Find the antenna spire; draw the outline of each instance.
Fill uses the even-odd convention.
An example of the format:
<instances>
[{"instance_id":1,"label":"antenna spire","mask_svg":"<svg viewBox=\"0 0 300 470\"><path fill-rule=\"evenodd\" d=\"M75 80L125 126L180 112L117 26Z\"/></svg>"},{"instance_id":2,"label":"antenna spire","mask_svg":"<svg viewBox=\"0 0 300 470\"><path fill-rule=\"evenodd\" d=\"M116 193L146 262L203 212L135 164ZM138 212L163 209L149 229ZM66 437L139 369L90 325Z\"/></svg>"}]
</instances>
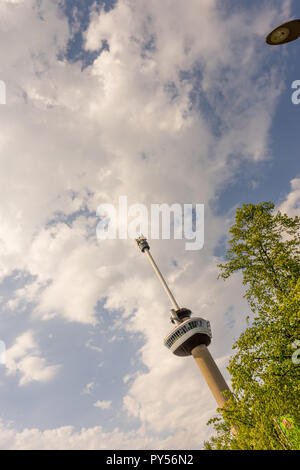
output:
<instances>
[{"instance_id":1,"label":"antenna spire","mask_svg":"<svg viewBox=\"0 0 300 470\"><path fill-rule=\"evenodd\" d=\"M136 239L136 242L141 251L146 254L157 276L168 296L170 300L175 311L179 310L180 308L178 304L168 286L164 278L150 253L150 247L146 237L142 235Z\"/></svg>"}]
</instances>

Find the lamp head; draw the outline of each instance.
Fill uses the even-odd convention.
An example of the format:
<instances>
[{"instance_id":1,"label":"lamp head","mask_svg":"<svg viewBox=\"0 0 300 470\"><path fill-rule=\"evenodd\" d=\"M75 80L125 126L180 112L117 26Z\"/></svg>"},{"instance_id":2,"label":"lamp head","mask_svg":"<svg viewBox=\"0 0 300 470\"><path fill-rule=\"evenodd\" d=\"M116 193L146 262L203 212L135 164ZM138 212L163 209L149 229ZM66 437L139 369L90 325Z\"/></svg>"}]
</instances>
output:
<instances>
[{"instance_id":1,"label":"lamp head","mask_svg":"<svg viewBox=\"0 0 300 470\"><path fill-rule=\"evenodd\" d=\"M266 39L267 44L272 45L280 45L296 40L300 35L300 20L294 20L283 24L279 26L269 33Z\"/></svg>"}]
</instances>

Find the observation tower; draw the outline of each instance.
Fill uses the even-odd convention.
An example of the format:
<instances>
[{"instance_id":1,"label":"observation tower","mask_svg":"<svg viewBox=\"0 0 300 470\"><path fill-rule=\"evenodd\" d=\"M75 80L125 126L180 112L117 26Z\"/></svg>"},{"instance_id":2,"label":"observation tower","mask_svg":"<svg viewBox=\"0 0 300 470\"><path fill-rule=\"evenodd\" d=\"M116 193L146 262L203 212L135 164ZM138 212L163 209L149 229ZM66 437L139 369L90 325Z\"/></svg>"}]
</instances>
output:
<instances>
[{"instance_id":1,"label":"observation tower","mask_svg":"<svg viewBox=\"0 0 300 470\"><path fill-rule=\"evenodd\" d=\"M168 296L172 305L170 321L175 326L165 338L164 341L165 346L174 354L182 357L192 355L196 362L210 389L217 403L219 408L223 408L227 398L224 396L223 391L230 390L219 369L211 355L207 347L211 342L212 336L210 322L198 316L192 317L192 311L186 308L180 308L154 260L150 252L150 247L148 241L143 235L135 240L142 253L145 253Z\"/></svg>"}]
</instances>

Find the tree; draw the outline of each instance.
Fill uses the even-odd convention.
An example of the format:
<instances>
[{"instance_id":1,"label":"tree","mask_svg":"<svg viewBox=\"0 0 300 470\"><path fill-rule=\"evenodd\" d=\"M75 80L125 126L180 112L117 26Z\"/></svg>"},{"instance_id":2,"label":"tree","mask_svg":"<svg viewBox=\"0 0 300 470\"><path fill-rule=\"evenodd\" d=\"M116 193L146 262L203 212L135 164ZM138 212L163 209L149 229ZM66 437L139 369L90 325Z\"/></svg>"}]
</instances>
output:
<instances>
[{"instance_id":1,"label":"tree","mask_svg":"<svg viewBox=\"0 0 300 470\"><path fill-rule=\"evenodd\" d=\"M212 419L217 435L204 445L206 449L263 449L291 449L300 448L299 420L299 365L292 361L293 344L300 339L299 322L300 298L300 217L290 218L285 214L274 213L274 203L265 202L257 205L247 204L237 209L234 225L229 230L231 237L226 256L226 263L219 266L221 270L220 277L225 280L237 271L241 271L246 289L245 295L253 313L252 321L247 317L248 325L232 348L236 351L230 361L228 369L231 375L233 390L225 408L219 411L218 416ZM233 427L238 431L234 435L230 432Z\"/></svg>"}]
</instances>

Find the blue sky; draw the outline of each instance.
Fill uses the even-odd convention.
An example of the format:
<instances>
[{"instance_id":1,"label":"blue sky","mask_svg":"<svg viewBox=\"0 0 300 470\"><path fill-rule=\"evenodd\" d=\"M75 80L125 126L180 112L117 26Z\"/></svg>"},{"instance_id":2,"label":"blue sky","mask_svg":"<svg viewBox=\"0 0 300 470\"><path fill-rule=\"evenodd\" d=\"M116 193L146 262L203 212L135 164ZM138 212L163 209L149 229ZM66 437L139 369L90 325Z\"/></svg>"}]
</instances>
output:
<instances>
[{"instance_id":1,"label":"blue sky","mask_svg":"<svg viewBox=\"0 0 300 470\"><path fill-rule=\"evenodd\" d=\"M236 208L244 203L272 200L277 207L293 216L299 211L300 177L298 129L300 105L293 105L291 83L300 78L299 41L276 48L265 45L264 36L282 21L300 17L300 7L296 1L206 1L156 0L82 1L1 1L0 38L7 52L0 77L7 85L7 103L0 108L1 129L0 280L0 339L6 342L8 364L0 366L0 448L199 448L212 431L205 424L215 411L215 404L192 359L175 358L161 344L170 327L168 301L144 258L131 240L96 240L97 208L102 202L117 205L119 196L127 194L129 203L205 203L205 241L203 250L187 252L183 241L152 240L151 248L180 303L212 322L213 337L210 350L228 381L227 365L233 343L245 327L249 309L242 297L244 288L238 275L225 284L217 279L217 266L224 257L227 233ZM189 400L181 385L189 382Z\"/></svg>"}]
</instances>

